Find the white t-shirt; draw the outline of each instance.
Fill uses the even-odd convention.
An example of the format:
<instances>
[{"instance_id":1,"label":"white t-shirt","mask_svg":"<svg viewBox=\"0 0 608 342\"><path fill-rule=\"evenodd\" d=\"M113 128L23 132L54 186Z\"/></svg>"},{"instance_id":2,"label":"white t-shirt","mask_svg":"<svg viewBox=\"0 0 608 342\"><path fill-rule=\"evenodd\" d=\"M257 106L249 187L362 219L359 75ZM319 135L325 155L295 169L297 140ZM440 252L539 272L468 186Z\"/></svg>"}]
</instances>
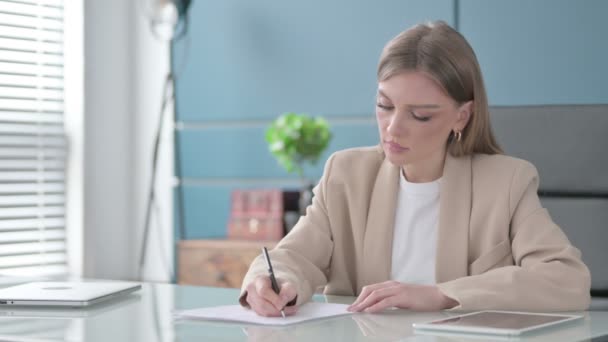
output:
<instances>
[{"instance_id":1,"label":"white t-shirt","mask_svg":"<svg viewBox=\"0 0 608 342\"><path fill-rule=\"evenodd\" d=\"M392 258L391 279L397 281L405 283L434 285L436 283L435 274L436 246L439 211L439 190L441 179L427 183L409 183L401 172L400 180L392 249Z\"/></svg>"}]
</instances>

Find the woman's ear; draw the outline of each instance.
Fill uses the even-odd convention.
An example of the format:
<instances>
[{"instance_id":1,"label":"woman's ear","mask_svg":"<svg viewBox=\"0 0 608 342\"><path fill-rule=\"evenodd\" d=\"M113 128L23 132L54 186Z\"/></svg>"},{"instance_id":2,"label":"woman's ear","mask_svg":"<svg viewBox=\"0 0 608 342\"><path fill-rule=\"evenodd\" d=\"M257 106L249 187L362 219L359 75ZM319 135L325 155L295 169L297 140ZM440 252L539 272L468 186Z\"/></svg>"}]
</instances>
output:
<instances>
[{"instance_id":1,"label":"woman's ear","mask_svg":"<svg viewBox=\"0 0 608 342\"><path fill-rule=\"evenodd\" d=\"M456 130L461 131L465 128L469 121L472 114L473 106L473 101L467 101L458 108L457 119L455 126Z\"/></svg>"}]
</instances>

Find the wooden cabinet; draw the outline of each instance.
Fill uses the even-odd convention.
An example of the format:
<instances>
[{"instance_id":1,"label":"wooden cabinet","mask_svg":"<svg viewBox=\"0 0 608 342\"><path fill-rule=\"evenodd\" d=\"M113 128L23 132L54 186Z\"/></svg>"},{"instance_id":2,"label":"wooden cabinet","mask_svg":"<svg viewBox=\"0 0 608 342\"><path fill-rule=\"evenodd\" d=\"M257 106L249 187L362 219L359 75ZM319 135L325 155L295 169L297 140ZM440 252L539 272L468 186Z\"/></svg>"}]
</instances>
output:
<instances>
[{"instance_id":1,"label":"wooden cabinet","mask_svg":"<svg viewBox=\"0 0 608 342\"><path fill-rule=\"evenodd\" d=\"M244 276L254 258L261 254L261 247L273 248L277 242L222 240L186 240L179 243L178 284L183 285L197 285L206 286L240 288Z\"/></svg>"}]
</instances>

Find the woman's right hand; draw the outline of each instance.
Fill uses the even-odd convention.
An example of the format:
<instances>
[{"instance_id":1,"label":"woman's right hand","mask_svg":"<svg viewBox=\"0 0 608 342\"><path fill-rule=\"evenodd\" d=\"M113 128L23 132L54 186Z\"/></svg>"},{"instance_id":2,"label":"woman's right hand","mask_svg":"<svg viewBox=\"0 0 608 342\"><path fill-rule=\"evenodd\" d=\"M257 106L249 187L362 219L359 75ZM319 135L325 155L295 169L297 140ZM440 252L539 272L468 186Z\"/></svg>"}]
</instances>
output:
<instances>
[{"instance_id":1,"label":"woman's right hand","mask_svg":"<svg viewBox=\"0 0 608 342\"><path fill-rule=\"evenodd\" d=\"M297 297L296 287L290 282L284 282L279 279L277 279L281 293L277 294L273 291L269 276L257 276L254 281L248 284L246 288L247 293L245 298L250 307L259 315L267 317L276 317L281 316L281 310L284 310L285 315L293 315L297 310L296 305L288 306L286 305Z\"/></svg>"}]
</instances>

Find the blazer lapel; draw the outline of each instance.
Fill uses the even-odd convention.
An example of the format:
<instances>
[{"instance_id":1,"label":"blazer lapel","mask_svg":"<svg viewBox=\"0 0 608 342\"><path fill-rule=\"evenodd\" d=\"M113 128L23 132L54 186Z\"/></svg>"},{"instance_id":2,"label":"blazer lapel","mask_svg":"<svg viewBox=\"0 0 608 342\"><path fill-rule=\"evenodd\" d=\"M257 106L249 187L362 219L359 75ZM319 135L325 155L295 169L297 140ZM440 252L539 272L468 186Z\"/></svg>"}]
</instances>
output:
<instances>
[{"instance_id":1,"label":"blazer lapel","mask_svg":"<svg viewBox=\"0 0 608 342\"><path fill-rule=\"evenodd\" d=\"M472 184L471 157L467 156L455 158L448 153L446 157L440 190L440 208L437 241L436 264L436 282L441 283L466 276L468 268L468 249L472 191Z\"/></svg>"},{"instance_id":2,"label":"blazer lapel","mask_svg":"<svg viewBox=\"0 0 608 342\"><path fill-rule=\"evenodd\" d=\"M400 168L391 164L386 158L381 165L372 191L364 236L361 275L360 281L357 287L357 293L360 293L362 286L389 280L390 276L392 253L392 244L395 214L399 185L399 176Z\"/></svg>"}]
</instances>

